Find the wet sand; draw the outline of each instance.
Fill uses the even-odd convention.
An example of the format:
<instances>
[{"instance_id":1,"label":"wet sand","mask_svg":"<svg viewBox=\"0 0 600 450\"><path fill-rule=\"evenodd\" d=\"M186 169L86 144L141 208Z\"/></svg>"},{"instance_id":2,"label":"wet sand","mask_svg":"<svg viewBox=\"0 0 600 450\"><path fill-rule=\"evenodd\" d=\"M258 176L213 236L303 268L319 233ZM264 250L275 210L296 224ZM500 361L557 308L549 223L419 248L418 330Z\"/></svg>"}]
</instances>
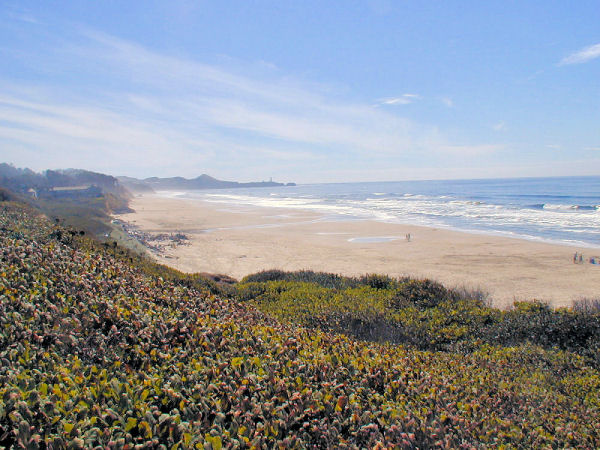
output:
<instances>
[{"instance_id":1,"label":"wet sand","mask_svg":"<svg viewBox=\"0 0 600 450\"><path fill-rule=\"evenodd\" d=\"M587 263L588 256L600 255L600 249L589 249L433 228L385 223L370 220L330 221L311 211L276 208L243 207L149 195L135 197L129 205L136 211L115 217L151 234L182 232L189 237L188 245L168 247L161 253L152 253L156 260L186 272L205 272L226 274L238 279L255 272L268 269L296 270L307 269L353 276L379 272L394 277L406 276L435 279L448 287L460 286L487 291L495 307L507 307L515 301L536 299L549 302L554 306L568 306L574 300L584 297L600 297L600 266ZM583 252L586 264L573 264L573 253ZM410 232L411 240L405 238Z\"/></svg>"}]
</instances>

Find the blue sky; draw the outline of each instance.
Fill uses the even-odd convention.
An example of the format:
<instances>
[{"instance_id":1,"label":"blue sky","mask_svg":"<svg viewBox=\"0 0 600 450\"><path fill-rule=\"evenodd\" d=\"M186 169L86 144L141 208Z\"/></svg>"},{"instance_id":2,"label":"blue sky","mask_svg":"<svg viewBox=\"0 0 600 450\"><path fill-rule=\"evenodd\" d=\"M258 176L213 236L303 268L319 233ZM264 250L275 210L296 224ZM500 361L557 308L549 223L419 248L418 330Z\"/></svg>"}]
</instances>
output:
<instances>
[{"instance_id":1,"label":"blue sky","mask_svg":"<svg viewBox=\"0 0 600 450\"><path fill-rule=\"evenodd\" d=\"M210 174L218 178L245 181L273 178L280 181L317 182L581 175L600 175L600 1L300 1L7 1L0 8L0 160L36 170L73 167L136 177Z\"/></svg>"}]
</instances>

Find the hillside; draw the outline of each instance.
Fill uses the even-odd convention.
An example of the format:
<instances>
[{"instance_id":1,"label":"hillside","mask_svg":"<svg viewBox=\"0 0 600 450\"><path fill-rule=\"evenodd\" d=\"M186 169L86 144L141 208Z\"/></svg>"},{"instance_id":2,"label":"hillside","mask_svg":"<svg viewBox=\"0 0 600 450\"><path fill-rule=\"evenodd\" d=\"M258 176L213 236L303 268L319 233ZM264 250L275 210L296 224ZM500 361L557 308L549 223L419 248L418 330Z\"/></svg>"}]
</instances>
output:
<instances>
[{"instance_id":1,"label":"hillside","mask_svg":"<svg viewBox=\"0 0 600 450\"><path fill-rule=\"evenodd\" d=\"M0 321L0 446L36 448L134 448L308 448L399 448L566 447L597 448L600 444L600 375L589 356L551 345L540 346L525 339L504 345L472 341L469 349L424 350L415 345L370 342L365 337L334 329L336 305L369 293L377 304L377 290L401 290L406 283L374 277L354 281L322 276L299 280L297 275L261 274L228 291L134 258L118 247L100 245L51 223L16 203L0 203ZM444 328L425 312L446 298L418 294L425 285L413 281L414 289L395 303L399 312L411 302L424 312L418 320L438 329ZM322 317L331 326L315 326L309 322L320 294L328 302ZM306 283L287 298L280 297L292 287L281 283ZM455 308L455 317L461 321L461 309ZM333 291L317 292L319 287Z\"/></svg>"},{"instance_id":2,"label":"hillside","mask_svg":"<svg viewBox=\"0 0 600 450\"><path fill-rule=\"evenodd\" d=\"M90 195L98 193L109 194L126 199L131 194L121 186L116 178L109 175L78 169L52 170L37 173L27 168L17 168L5 163L0 163L0 186L25 195L43 198L53 198L70 196L78 196L76 191L93 186L97 187L99 191L92 191Z\"/></svg>"},{"instance_id":3,"label":"hillside","mask_svg":"<svg viewBox=\"0 0 600 450\"><path fill-rule=\"evenodd\" d=\"M22 169L5 163L0 163L0 189L4 190L6 197L19 200L28 204L55 220L60 220L66 225L88 233L98 238L107 237L113 230L110 214L115 213L129 212L128 203L131 197L131 193L119 183L115 177L103 174L79 169L53 170L48 170L38 173L26 168Z\"/></svg>"}]
</instances>

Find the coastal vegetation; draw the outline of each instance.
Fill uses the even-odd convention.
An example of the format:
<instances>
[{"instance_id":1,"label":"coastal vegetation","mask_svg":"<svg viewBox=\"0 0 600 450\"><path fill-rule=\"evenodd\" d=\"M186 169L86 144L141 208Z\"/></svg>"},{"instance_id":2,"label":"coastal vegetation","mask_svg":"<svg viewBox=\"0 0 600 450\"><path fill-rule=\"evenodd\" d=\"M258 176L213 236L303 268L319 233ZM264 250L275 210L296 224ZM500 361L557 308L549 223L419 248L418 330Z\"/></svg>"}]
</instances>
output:
<instances>
[{"instance_id":1,"label":"coastal vegetation","mask_svg":"<svg viewBox=\"0 0 600 450\"><path fill-rule=\"evenodd\" d=\"M548 349L559 349L576 353L596 368L600 367L600 309L590 300L577 302L574 309L563 308L555 310L540 301L516 302L511 310L502 310L489 306L484 292L461 289L448 289L435 281L408 279L397 280L374 274L356 278L306 271L295 272L267 271L248 276L236 286L235 297L241 301L250 301L260 309L280 320L330 332L341 333L363 340L411 345L422 350L466 352L474 351L484 345L514 346L519 345L533 345Z\"/></svg>"},{"instance_id":2,"label":"coastal vegetation","mask_svg":"<svg viewBox=\"0 0 600 450\"><path fill-rule=\"evenodd\" d=\"M375 275L353 278L309 272L256 274L236 285L180 273L135 255L115 244L100 244L21 205L5 201L0 204L0 446L35 448L283 448L330 447L347 448L598 447L600 440L600 374L597 367L598 311L593 308L554 311L541 303L517 304L511 312L492 309L481 300L425 280L397 280Z\"/></svg>"}]
</instances>

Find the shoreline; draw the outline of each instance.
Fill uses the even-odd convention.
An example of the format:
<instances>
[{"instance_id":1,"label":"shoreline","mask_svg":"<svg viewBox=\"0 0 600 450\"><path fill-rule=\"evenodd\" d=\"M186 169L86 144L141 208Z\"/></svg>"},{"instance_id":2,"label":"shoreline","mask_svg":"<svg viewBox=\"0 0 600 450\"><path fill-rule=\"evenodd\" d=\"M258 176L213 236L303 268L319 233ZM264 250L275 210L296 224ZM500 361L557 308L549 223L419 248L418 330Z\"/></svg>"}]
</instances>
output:
<instances>
[{"instance_id":1,"label":"shoreline","mask_svg":"<svg viewBox=\"0 0 600 450\"><path fill-rule=\"evenodd\" d=\"M556 307L571 305L575 299L598 297L600 282L600 265L573 264L573 252L583 252L585 259L600 252L593 248L436 228L365 220L330 220L315 211L292 208L282 208L226 204L145 194L132 199L131 206L136 212L113 216L150 235L159 235L183 233L186 237L185 245L165 245L162 253L150 252L155 260L185 272L221 273L239 279L246 275L268 269L321 271L353 276L376 273L397 277L430 278L450 287L462 287L489 292L492 305L505 308L517 300L543 300ZM410 241L405 237L410 233Z\"/></svg>"}]
</instances>

